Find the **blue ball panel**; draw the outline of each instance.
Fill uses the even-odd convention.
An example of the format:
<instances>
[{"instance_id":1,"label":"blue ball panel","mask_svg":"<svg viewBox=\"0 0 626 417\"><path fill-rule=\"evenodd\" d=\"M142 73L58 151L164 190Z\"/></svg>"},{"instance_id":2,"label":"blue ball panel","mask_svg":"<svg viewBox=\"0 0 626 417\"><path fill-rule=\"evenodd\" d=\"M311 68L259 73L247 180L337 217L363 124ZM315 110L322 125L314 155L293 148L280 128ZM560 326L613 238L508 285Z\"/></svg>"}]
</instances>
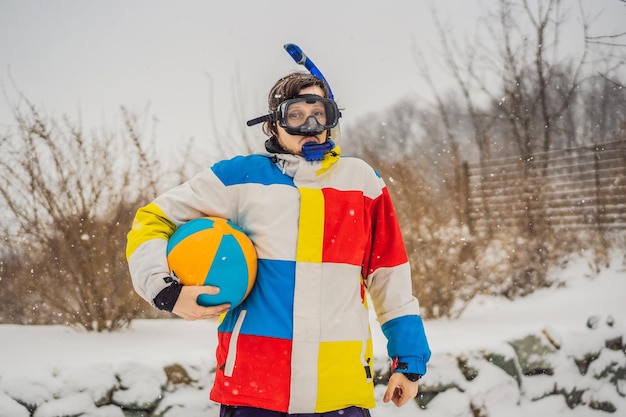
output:
<instances>
[{"instance_id":1,"label":"blue ball panel","mask_svg":"<svg viewBox=\"0 0 626 417\"><path fill-rule=\"evenodd\" d=\"M224 235L213 261L212 265L205 280L204 284L220 287L220 293L215 295L209 295L203 294L198 297L197 303L204 306L216 305L224 303L231 303L232 308L240 303L244 296L248 287L249 273L246 260L237 240L231 235Z\"/></svg>"},{"instance_id":2,"label":"blue ball panel","mask_svg":"<svg viewBox=\"0 0 626 417\"><path fill-rule=\"evenodd\" d=\"M206 218L197 218L190 221L179 226L175 232L170 238L168 242L167 249L167 256L170 252L176 245L189 236L199 231L213 228L214 221L210 219Z\"/></svg>"}]
</instances>

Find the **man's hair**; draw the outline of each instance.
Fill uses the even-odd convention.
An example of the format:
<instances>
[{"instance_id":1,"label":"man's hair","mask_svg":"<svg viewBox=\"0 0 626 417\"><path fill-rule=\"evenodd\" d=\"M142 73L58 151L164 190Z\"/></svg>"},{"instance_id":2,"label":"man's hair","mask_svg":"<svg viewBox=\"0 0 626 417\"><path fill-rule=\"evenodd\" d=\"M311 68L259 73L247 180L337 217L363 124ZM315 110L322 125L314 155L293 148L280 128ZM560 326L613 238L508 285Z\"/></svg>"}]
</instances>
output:
<instances>
[{"instance_id":1,"label":"man's hair","mask_svg":"<svg viewBox=\"0 0 626 417\"><path fill-rule=\"evenodd\" d=\"M281 103L289 99L297 97L302 89L313 86L317 86L321 88L325 98L329 98L330 93L325 81L307 72L293 72L279 79L270 90L268 97L268 105L270 113L276 111ZM275 123L269 122L263 126L264 132L269 136L275 136L278 134Z\"/></svg>"}]
</instances>

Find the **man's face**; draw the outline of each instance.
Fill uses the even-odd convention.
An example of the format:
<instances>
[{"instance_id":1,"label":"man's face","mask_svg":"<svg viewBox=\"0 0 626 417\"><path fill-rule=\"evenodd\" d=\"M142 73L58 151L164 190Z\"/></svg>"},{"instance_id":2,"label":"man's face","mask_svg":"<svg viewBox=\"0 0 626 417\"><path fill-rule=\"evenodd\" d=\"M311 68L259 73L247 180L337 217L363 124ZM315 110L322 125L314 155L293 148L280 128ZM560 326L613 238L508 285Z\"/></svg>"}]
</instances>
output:
<instances>
[{"instance_id":1,"label":"man's face","mask_svg":"<svg viewBox=\"0 0 626 417\"><path fill-rule=\"evenodd\" d=\"M298 126L304 124L310 116L315 117L320 124L326 124L326 119L324 106L319 103L308 104L305 102L300 102L290 107L287 115L287 123L291 126ZM322 143L326 142L328 135L328 131L325 131L318 135L312 136L307 136L291 135L279 125L277 125L278 134L277 137L279 143L284 149L290 153L302 156L302 146L309 142ZM301 89L298 95L305 95L310 94L324 97L324 91L318 86L311 86Z\"/></svg>"}]
</instances>

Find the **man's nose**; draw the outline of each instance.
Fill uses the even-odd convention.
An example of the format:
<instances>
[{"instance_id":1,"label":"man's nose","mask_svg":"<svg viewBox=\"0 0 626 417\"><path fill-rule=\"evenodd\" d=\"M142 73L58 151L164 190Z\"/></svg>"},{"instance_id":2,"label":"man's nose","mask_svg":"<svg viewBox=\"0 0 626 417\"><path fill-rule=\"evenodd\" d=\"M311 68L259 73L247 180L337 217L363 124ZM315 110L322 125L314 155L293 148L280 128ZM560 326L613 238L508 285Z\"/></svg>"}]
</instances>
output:
<instances>
[{"instance_id":1,"label":"man's nose","mask_svg":"<svg viewBox=\"0 0 626 417\"><path fill-rule=\"evenodd\" d=\"M319 130L320 126L321 126L318 122L316 118L313 116L309 116L306 120L304 126L302 127L306 130L314 131Z\"/></svg>"}]
</instances>

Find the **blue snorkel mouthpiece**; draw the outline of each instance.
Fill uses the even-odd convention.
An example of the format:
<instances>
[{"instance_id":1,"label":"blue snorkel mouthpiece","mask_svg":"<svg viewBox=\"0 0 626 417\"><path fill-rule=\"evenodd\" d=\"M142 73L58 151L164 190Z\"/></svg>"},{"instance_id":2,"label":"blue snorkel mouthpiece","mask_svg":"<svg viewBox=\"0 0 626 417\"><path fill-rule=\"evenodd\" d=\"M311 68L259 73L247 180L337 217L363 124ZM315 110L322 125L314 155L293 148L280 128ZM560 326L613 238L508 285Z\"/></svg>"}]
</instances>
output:
<instances>
[{"instance_id":1,"label":"blue snorkel mouthpiece","mask_svg":"<svg viewBox=\"0 0 626 417\"><path fill-rule=\"evenodd\" d=\"M307 161L319 161L323 159L325 154L329 152L335 147L335 143L330 139L325 142L320 144L315 142L308 142L303 145L302 150L303 155Z\"/></svg>"}]
</instances>

